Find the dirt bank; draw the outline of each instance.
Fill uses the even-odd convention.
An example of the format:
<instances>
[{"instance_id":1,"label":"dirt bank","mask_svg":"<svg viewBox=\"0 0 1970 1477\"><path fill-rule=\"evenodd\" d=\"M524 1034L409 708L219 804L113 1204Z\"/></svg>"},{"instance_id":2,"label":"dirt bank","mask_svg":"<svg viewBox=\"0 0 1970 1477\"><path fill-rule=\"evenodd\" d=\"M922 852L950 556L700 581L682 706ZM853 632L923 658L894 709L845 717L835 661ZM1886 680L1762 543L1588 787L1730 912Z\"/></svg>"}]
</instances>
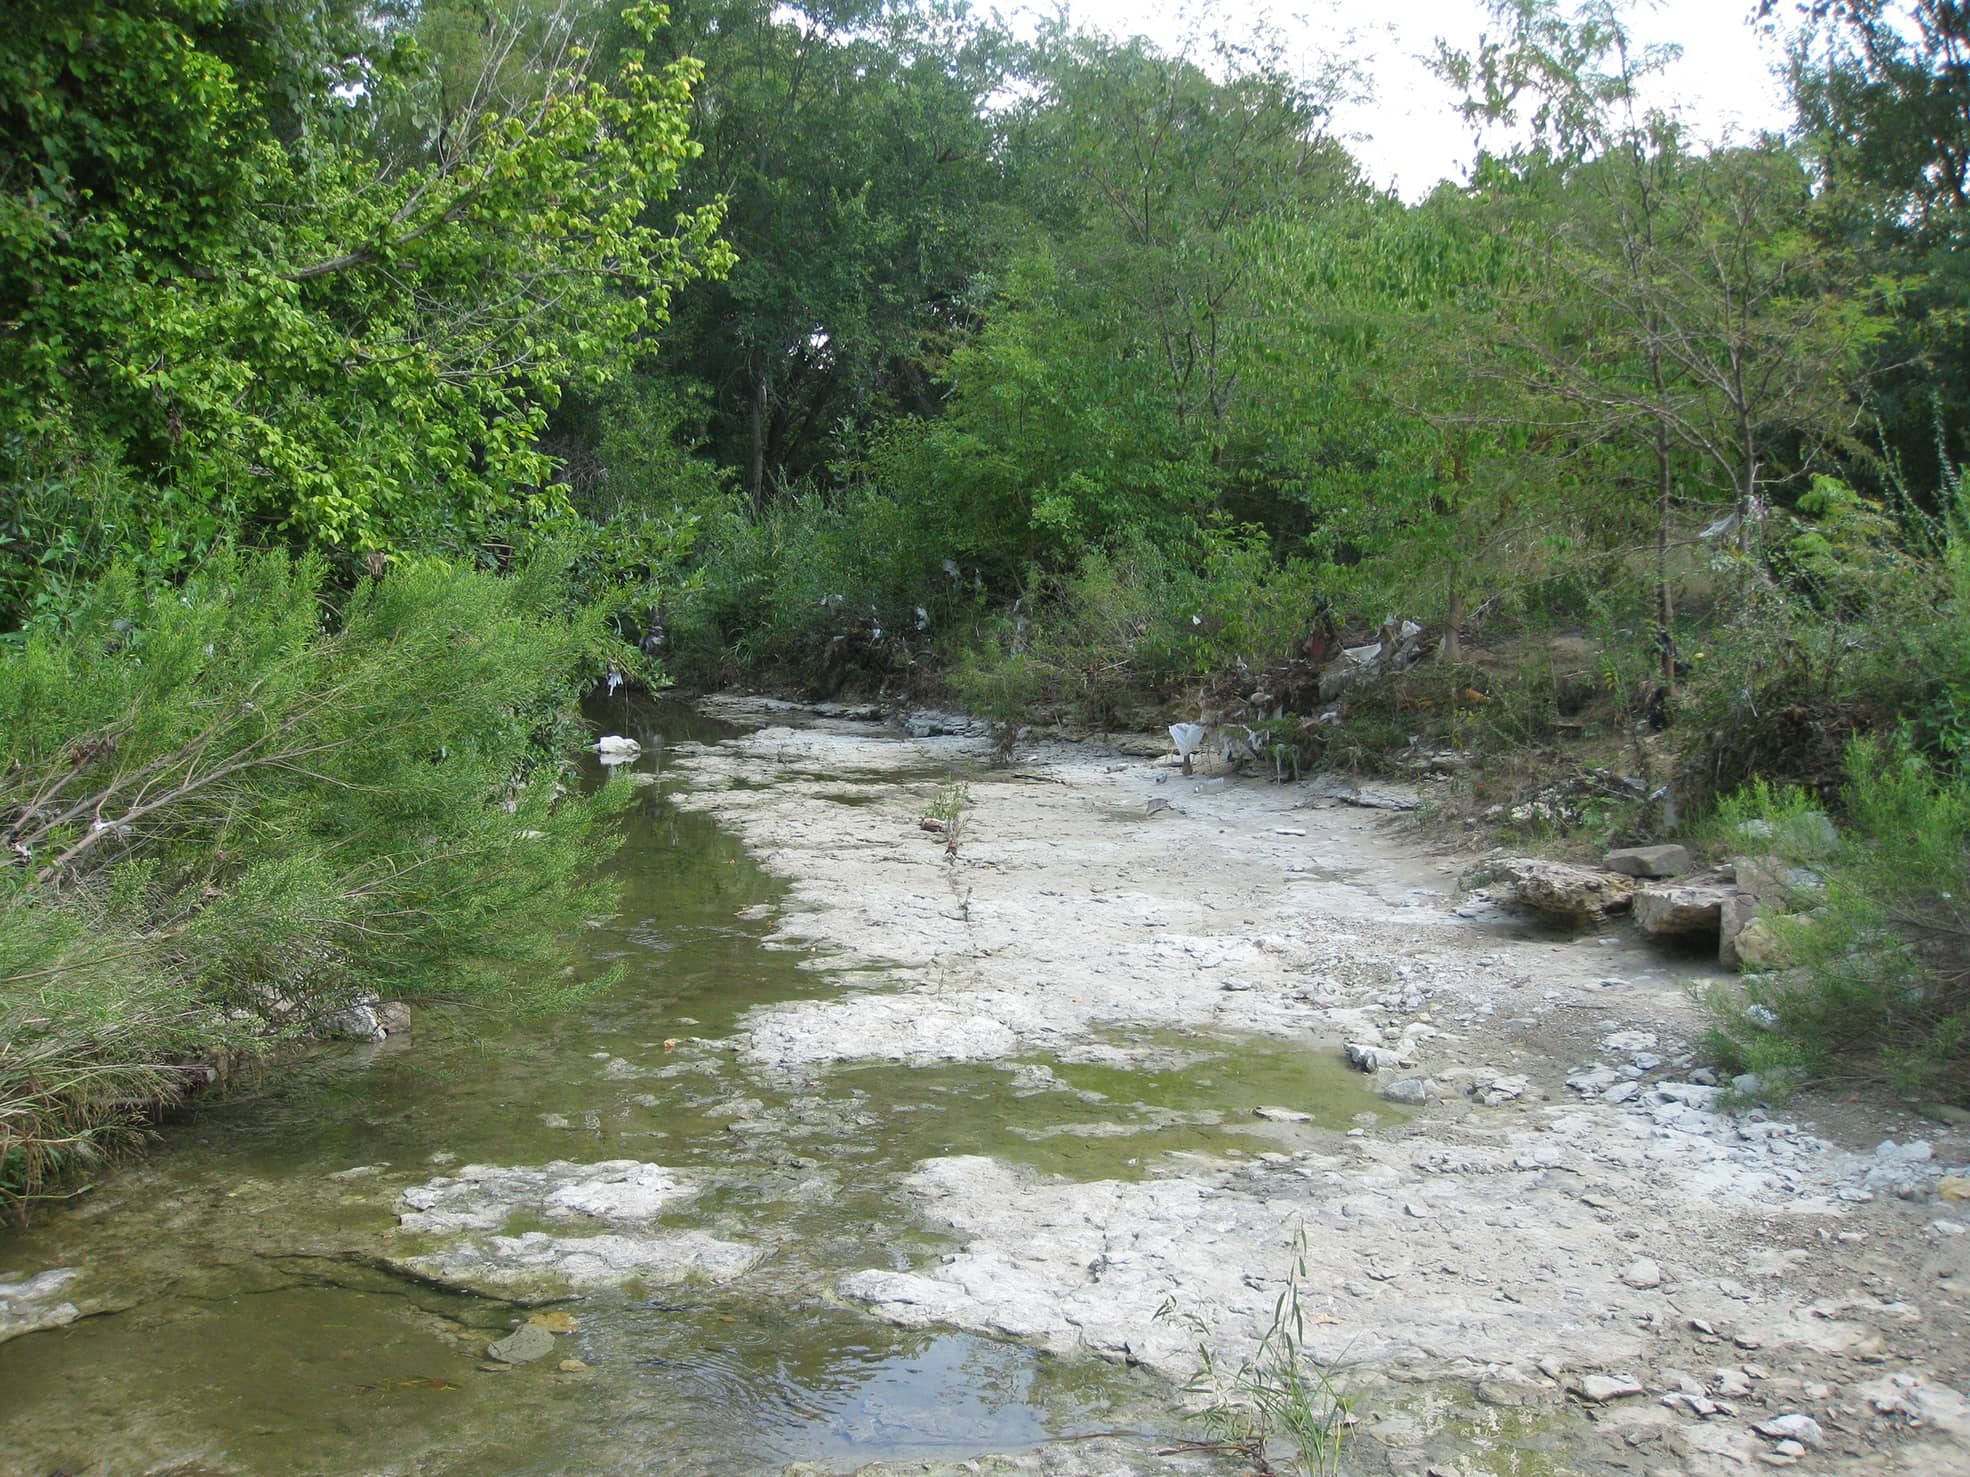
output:
<instances>
[{"instance_id":1,"label":"dirt bank","mask_svg":"<svg viewBox=\"0 0 1970 1477\"><path fill-rule=\"evenodd\" d=\"M1249 1351L1271 1314L1301 1236L1307 1253L1301 1305L1311 1346L1356 1372L1364 1450L1393 1472L1471 1471L1470 1407L1538 1432L1554 1470L1725 1473L1796 1463L1805 1471L1970 1472L1964 1317L1970 1208L1935 1198L1937 1175L1970 1159L1966 1135L1865 1104L1810 1100L1782 1112L1720 1110L1690 1047L1701 1027L1687 988L1715 966L1663 955L1619 932L1558 938L1456 888L1469 859L1434 855L1390 817L1297 787L1176 773L1171 763L1065 744L1020 752L1010 770L985 771L982 737L899 738L872 725L840 721L766 730L687 757L690 794L792 888L779 936L823 949L846 988L752 1013L733 1046L748 1069L813 1092L829 1073L870 1061L1003 1067L1008 1089L1098 1098L1063 1070L1129 1068L1181 1079L1197 1047L1236 1033L1301 1044L1331 1068L1348 1042L1378 1046L1396 1064L1352 1085L1379 1094L1338 1124L1312 1100L1249 1109L1250 1149L1160 1154L1121 1178L1044 1172L984 1145L920 1162L903 1184L917 1215L952 1247L928 1266L871 1265L840 1276L838 1295L895 1322L995 1332L1187 1375L1196 1361L1195 1333L1156 1314L1169 1301L1208 1320L1221 1354ZM970 787L955 858L916 823L953 774ZM1119 1118L1061 1129L1081 1138L1142 1131Z\"/></svg>"}]
</instances>

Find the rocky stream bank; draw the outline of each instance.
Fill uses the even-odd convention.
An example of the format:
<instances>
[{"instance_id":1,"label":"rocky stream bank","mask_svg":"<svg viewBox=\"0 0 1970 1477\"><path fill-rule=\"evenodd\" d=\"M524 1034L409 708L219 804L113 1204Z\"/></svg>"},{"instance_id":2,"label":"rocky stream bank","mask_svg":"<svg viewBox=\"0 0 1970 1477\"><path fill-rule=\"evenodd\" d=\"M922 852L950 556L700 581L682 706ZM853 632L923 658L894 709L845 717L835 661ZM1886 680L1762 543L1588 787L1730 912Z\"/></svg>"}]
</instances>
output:
<instances>
[{"instance_id":1,"label":"rocky stream bank","mask_svg":"<svg viewBox=\"0 0 1970 1477\"><path fill-rule=\"evenodd\" d=\"M1016 1082L1037 1056L1181 1070L1185 1034L1248 1033L1355 1060L1386 1104L1334 1129L1291 1099L1256 1109L1246 1153L1167 1158L1140 1180L1050 1176L984 1153L927 1159L903 1181L921 1212L959 1244L929 1267L849 1273L838 1290L890 1320L991 1331L1188 1374L1197 1356L1186 1329L1154 1317L1166 1300L1213 1311L1220 1356L1236 1358L1262 1333L1302 1233L1309 1267L1299 1292L1311 1346L1361 1378L1360 1433L1392 1471L1510 1470L1467 1438L1488 1425L1546 1431L1525 1453L1562 1471L1735 1472L1773 1465L1918 1474L1970 1470L1964 1296L1970 1289L1970 1208L1936 1192L1970 1155L1970 1136L1875 1105L1804 1099L1787 1111L1727 1110L1690 1049L1701 1025L1687 989L1718 966L1620 931L1558 933L1456 885L1468 859L1428 856L1381 811L1319 789L1178 775L1169 761L1063 745L1021 752L1004 775L973 780L956 858L909 830L924 787L876 784L867 805L815 804L833 786L897 768L895 741L847 725L768 729L702 758L689 803L708 806L792 886L781 934L881 969L879 986L761 1012L740 1050L764 1071L796 1075L854 1060L995 1062ZM907 762L965 767L977 741L926 736ZM765 769L793 780L755 788L742 781Z\"/></svg>"}]
</instances>

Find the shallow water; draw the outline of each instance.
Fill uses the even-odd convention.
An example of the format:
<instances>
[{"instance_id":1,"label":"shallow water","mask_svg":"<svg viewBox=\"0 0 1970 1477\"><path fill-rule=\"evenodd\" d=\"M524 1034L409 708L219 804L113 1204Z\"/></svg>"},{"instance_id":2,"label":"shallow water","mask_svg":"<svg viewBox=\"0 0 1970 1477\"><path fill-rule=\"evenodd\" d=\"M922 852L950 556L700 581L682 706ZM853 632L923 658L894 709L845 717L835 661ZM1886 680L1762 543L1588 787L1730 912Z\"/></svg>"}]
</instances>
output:
<instances>
[{"instance_id":1,"label":"shallow water","mask_svg":"<svg viewBox=\"0 0 1970 1477\"><path fill-rule=\"evenodd\" d=\"M833 1304L826 1293L839 1269L919 1265L948 1248L896 1191L895 1179L923 1157L994 1152L1048 1173L1091 1179L1148 1175L1171 1153L1233 1156L1270 1147L1252 1108L1286 1103L1335 1128L1382 1106L1314 1049L1226 1036L1129 1041L1156 1064L1142 1071L1113 1064L1114 1055L991 1066L856 1066L802 1081L748 1075L726 1044L751 1007L884 983L880 971L830 971L824 958L769 942L778 886L706 818L668 805L661 784L645 790L625 821L622 910L573 942L582 971L623 966L622 983L580 1011L471 1041L421 1013L410 1039L328 1053L295 1083L219 1105L164 1128L153 1156L0 1245L0 1274L79 1266L69 1292L90 1315L70 1328L0 1343L0 1472L299 1472L768 1472L800 1459L845 1471L882 1458L958 1458L1137 1420L1161 1420L1169 1393L1136 1372L964 1334L899 1331ZM732 1284L613 1289L566 1303L577 1322L547 1361L487 1369L483 1349L528 1313L503 1299L420 1284L396 1267L399 1194L460 1164L533 1165L555 1160L646 1159L703 1177L705 1193L662 1221L762 1248L759 1266ZM644 743L643 770L661 766L675 741L713 741L729 730L675 712L612 706L598 718Z\"/></svg>"}]
</instances>

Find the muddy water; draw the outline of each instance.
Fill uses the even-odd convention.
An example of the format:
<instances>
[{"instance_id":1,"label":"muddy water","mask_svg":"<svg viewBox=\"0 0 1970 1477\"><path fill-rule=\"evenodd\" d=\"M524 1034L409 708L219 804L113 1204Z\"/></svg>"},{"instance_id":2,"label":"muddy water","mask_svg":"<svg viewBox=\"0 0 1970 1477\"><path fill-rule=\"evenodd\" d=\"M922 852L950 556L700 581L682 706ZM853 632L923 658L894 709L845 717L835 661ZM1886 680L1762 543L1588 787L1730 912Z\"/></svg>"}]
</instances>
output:
<instances>
[{"instance_id":1,"label":"muddy water","mask_svg":"<svg viewBox=\"0 0 1970 1477\"><path fill-rule=\"evenodd\" d=\"M1239 1037L1171 1037L1154 1072L1048 1058L999 1067L854 1067L802 1082L750 1077L729 1045L752 1006L883 984L880 971L829 971L827 959L767 944L778 888L707 820L666 804L665 783L648 788L626 820L622 908L574 944L584 971L622 965L622 983L579 1013L469 1040L426 1015L408 1039L331 1054L306 1085L262 1092L167 1126L149 1160L0 1244L0 1274L80 1267L69 1293L88 1315L72 1327L0 1344L0 1472L70 1472L769 1472L799 1460L842 1471L884 1458L963 1459L1080 1432L1167 1421L1168 1390L1112 1365L1051 1360L1016 1342L889 1328L831 1300L832 1274L845 1268L919 1266L949 1249L894 1192L894 1178L934 1154L988 1152L1070 1178L1141 1178L1175 1156L1259 1153L1251 1108L1286 1102L1342 1127L1371 1100L1307 1051ZM760 1248L756 1270L730 1283L614 1288L565 1303L576 1322L549 1360L513 1369L487 1367L483 1350L529 1310L403 1275L396 1221L401 1191L465 1163L520 1165L641 1159L702 1175L710 1188L670 1220ZM645 741L644 769L661 766L669 740L720 736L668 712L612 723Z\"/></svg>"}]
</instances>

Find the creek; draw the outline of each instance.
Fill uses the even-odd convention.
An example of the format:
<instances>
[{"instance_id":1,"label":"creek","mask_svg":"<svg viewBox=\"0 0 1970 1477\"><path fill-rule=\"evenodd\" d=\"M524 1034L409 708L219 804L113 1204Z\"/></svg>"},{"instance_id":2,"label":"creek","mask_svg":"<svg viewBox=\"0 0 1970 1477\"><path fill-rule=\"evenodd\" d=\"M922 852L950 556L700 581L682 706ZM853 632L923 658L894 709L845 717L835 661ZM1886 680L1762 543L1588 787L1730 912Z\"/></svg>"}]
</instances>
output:
<instances>
[{"instance_id":1,"label":"creek","mask_svg":"<svg viewBox=\"0 0 1970 1477\"><path fill-rule=\"evenodd\" d=\"M915 1217L894 1182L920 1160L946 1153L988 1153L1068 1178L1135 1178L1159 1158L1238 1143L1221 1123L1261 1102L1315 1102L1338 1124L1366 1098L1338 1081L1328 1101L1306 1051L1267 1040L1192 1041L1185 1071L1130 1073L1087 1063L849 1065L806 1087L745 1069L730 1044L753 1008L880 985L880 970L832 967L823 953L770 940L782 888L707 817L671 804L667 749L734 732L677 709L613 710L611 725L643 742L642 770L657 773L625 820L621 910L574 942L580 972L621 966L621 982L580 1010L479 1035L447 1031L439 1011L420 1012L408 1037L316 1054L303 1074L167 1122L151 1155L0 1244L0 1278L62 1265L81 1269L67 1293L86 1315L69 1327L0 1343L0 1470L24 1472L768 1472L801 1460L834 1472L905 1457L946 1461L1129 1424L1173 1427L1167 1384L1117 1363L1050 1358L1025 1343L962 1332L894 1328L831 1296L839 1272L874 1265L906 1270L943 1255L949 1244ZM527 1296L415 1275L395 1251L403 1192L467 1164L518 1166L634 1159L697 1177L702 1191L660 1219L680 1234L709 1233L753 1248L743 1276L630 1279L552 1306L575 1316L549 1359L509 1369L486 1360L485 1348L531 1312ZM516 1209L499 1229L522 1234L539 1223Z\"/></svg>"}]
</instances>

